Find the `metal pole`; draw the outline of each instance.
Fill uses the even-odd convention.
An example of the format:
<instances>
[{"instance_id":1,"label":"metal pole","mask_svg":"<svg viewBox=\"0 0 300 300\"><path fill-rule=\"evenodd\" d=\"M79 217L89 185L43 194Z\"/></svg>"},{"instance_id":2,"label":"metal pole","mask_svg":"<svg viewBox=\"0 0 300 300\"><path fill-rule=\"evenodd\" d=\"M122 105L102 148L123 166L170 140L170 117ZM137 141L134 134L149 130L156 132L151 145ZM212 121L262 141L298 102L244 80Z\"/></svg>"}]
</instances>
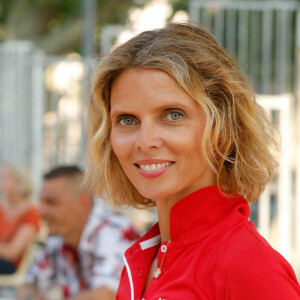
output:
<instances>
[{"instance_id":1,"label":"metal pole","mask_svg":"<svg viewBox=\"0 0 300 300\"><path fill-rule=\"evenodd\" d=\"M296 95L296 122L295 126L299 129L296 131L296 176L296 214L295 218L296 222L296 229L295 227L296 235L295 233L296 239L296 251L297 255L296 266L296 272L299 280L300 276L300 260L299 256L300 246L300 159L298 153L300 153L300 133L299 128L300 122L300 10L297 11L296 35L296 56L297 64L296 83L297 81L296 88L297 86Z\"/></svg>"},{"instance_id":2,"label":"metal pole","mask_svg":"<svg viewBox=\"0 0 300 300\"><path fill-rule=\"evenodd\" d=\"M93 41L93 34L95 25L96 15L96 0L82 0L83 2L83 15L84 21L83 42L83 56L86 57L91 57L94 52Z\"/></svg>"}]
</instances>

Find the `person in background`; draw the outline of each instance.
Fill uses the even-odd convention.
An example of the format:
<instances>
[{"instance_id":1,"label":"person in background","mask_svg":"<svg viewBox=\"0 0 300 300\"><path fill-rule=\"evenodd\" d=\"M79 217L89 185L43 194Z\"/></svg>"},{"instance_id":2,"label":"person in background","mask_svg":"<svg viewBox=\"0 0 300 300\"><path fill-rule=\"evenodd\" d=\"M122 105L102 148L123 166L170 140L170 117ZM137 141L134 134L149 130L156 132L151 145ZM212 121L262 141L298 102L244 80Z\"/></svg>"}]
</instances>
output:
<instances>
[{"instance_id":1,"label":"person in background","mask_svg":"<svg viewBox=\"0 0 300 300\"><path fill-rule=\"evenodd\" d=\"M104 209L102 205L89 194L82 185L83 171L76 166L60 166L45 174L40 196L40 202L39 213L48 226L49 234L45 248L37 255L26 276L25 284L17 291L17 298L22 300L31 299L65 299L63 298L108 300L113 299L118 286L120 273L123 267L122 257L125 250L139 236L125 217Z\"/></svg>"},{"instance_id":2,"label":"person in background","mask_svg":"<svg viewBox=\"0 0 300 300\"><path fill-rule=\"evenodd\" d=\"M6 275L15 273L21 261L29 246L34 240L39 229L39 217L36 208L31 204L30 199L33 187L29 174L24 170L8 164L3 164L0 168L0 193L1 197L0 204L0 274Z\"/></svg>"},{"instance_id":3,"label":"person in background","mask_svg":"<svg viewBox=\"0 0 300 300\"><path fill-rule=\"evenodd\" d=\"M164 28L143 32L118 47L101 59L94 76L92 93L89 104L89 138L86 180L95 194L106 193L115 204L147 207L155 205L157 209L158 221L145 235L125 252L124 265L116 300L163 300L195 299L234 300L300 300L300 288L292 267L256 230L249 220L249 204L259 198L277 166L277 145L270 122L244 77L239 71L234 61L220 46L212 34L200 25L171 23Z\"/></svg>"}]
</instances>

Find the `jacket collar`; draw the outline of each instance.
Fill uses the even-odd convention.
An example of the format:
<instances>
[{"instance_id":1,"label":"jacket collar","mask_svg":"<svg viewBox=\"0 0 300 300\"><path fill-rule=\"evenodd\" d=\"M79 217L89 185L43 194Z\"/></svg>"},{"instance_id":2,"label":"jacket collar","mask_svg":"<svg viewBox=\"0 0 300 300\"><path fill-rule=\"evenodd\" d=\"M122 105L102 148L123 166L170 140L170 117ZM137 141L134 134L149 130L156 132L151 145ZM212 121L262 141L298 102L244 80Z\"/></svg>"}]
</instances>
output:
<instances>
[{"instance_id":1,"label":"jacket collar","mask_svg":"<svg viewBox=\"0 0 300 300\"><path fill-rule=\"evenodd\" d=\"M243 218L249 218L250 211L247 201L241 196L226 192L222 192L217 186L210 186L198 190L179 201L171 208L170 223L171 242L184 242L198 240L210 233L211 230L216 230L216 226L220 226L230 218L238 215Z\"/></svg>"},{"instance_id":2,"label":"jacket collar","mask_svg":"<svg viewBox=\"0 0 300 300\"><path fill-rule=\"evenodd\" d=\"M221 191L218 186L210 186L198 190L182 199L172 207L170 217L170 231L172 244L184 245L191 242L198 241L208 235L219 227L223 230L225 229L222 225L228 221L228 219L235 217L237 221L249 218L250 212L249 205L245 198L239 195L235 195L231 193ZM137 243L142 250L145 250L161 243L159 227L157 222Z\"/></svg>"},{"instance_id":3,"label":"jacket collar","mask_svg":"<svg viewBox=\"0 0 300 300\"><path fill-rule=\"evenodd\" d=\"M242 196L222 193L217 186L212 186L197 191L184 198L175 204L172 209L170 218L171 240L173 246L180 247L198 241L217 229L226 230L226 227L222 226L230 218L236 218L238 222L249 217L249 207L247 202ZM131 247L125 252L124 259L130 285L131 295L131 300L139 299L147 279L147 272L143 274L141 270L149 270L152 261L161 242L159 227L157 222L152 228ZM158 251L158 263L159 265L163 254ZM124 291L119 289L119 293L129 293L126 289ZM141 255L140 259L136 259L136 255Z\"/></svg>"}]
</instances>

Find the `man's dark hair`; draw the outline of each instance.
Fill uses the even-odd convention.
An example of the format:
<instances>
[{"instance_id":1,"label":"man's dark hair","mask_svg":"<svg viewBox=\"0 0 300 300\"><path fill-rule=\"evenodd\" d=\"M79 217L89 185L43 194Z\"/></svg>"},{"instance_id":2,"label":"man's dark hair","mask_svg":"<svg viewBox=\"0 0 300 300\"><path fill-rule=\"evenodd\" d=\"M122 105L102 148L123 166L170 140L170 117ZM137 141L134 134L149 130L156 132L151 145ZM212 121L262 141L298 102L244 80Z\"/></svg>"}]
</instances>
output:
<instances>
[{"instance_id":1,"label":"man's dark hair","mask_svg":"<svg viewBox=\"0 0 300 300\"><path fill-rule=\"evenodd\" d=\"M79 168L79 167L75 165L70 165L72 166L59 166L51 170L45 174L44 175L44 180L57 178L62 177L70 177L68 178L79 176L83 176L83 170Z\"/></svg>"}]
</instances>

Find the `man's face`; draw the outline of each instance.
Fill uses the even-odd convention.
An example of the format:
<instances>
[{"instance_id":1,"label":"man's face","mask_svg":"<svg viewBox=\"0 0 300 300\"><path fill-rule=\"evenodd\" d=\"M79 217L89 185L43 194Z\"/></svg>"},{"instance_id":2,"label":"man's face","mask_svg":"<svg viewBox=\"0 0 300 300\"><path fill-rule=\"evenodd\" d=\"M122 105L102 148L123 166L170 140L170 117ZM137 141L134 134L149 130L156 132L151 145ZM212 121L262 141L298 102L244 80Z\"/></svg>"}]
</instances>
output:
<instances>
[{"instance_id":1,"label":"man's face","mask_svg":"<svg viewBox=\"0 0 300 300\"><path fill-rule=\"evenodd\" d=\"M45 180L42 187L40 198L40 204L39 211L42 218L47 223L50 235L60 235L66 237L71 234L74 229L76 221L76 217L79 210L80 210L78 201L79 193L77 188L72 180L64 177L58 177L60 178L49 179Z\"/></svg>"}]
</instances>

